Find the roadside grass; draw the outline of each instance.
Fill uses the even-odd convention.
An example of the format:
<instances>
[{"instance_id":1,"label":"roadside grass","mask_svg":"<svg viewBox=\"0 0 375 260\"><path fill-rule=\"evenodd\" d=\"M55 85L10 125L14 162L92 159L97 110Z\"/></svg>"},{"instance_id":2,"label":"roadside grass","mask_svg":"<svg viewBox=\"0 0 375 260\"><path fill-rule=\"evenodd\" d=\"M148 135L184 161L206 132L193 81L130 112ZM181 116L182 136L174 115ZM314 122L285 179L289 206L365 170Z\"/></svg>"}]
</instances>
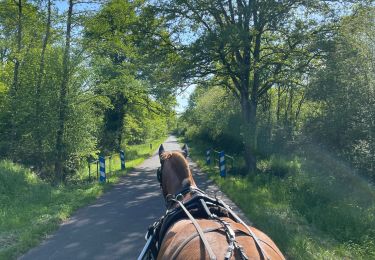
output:
<instances>
[{"instance_id":1,"label":"roadside grass","mask_svg":"<svg viewBox=\"0 0 375 260\"><path fill-rule=\"evenodd\" d=\"M49 234L57 229L60 223L68 219L75 210L94 201L98 197L111 187L112 184L118 182L119 178L150 156L165 139L163 138L152 142L154 149L150 149L149 143L140 145L136 145L127 147L125 153L129 155L126 162L127 169L121 172L119 159L113 158L112 162L113 172L109 177L109 182L104 184L100 184L96 181L88 182L88 168L83 169L75 179L70 181L68 185L52 186L48 183L41 180L30 170L9 161L0 161L0 259L14 259L24 253L29 249L35 246Z\"/></svg>"},{"instance_id":2,"label":"roadside grass","mask_svg":"<svg viewBox=\"0 0 375 260\"><path fill-rule=\"evenodd\" d=\"M350 169L338 160L314 147L305 147L303 153L286 156L273 156L266 160L259 161L257 166L260 171L254 176L243 177L229 174L226 178L220 178L217 167L206 165L204 156L207 145L195 142L190 144L190 152L192 157L198 164L244 212L254 225L269 235L289 259L375 259L375 190L374 186L353 173Z\"/></svg>"}]
</instances>

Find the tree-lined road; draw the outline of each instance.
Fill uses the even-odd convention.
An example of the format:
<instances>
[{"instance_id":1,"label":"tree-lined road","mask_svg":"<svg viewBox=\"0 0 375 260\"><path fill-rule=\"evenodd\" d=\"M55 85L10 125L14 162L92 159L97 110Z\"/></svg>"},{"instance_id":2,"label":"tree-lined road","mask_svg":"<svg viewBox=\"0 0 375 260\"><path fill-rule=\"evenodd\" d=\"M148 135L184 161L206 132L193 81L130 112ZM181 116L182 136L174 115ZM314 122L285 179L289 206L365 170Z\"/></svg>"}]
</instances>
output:
<instances>
[{"instance_id":1,"label":"tree-lined road","mask_svg":"<svg viewBox=\"0 0 375 260\"><path fill-rule=\"evenodd\" d=\"M158 156L156 151L153 156L145 161L138 167L132 171L110 190L102 196L94 203L77 211L69 220L62 224L58 231L49 237L39 246L31 250L25 255L20 258L24 260L33 259L136 259L145 244L144 236L149 225L165 213L164 201L156 177L156 169L160 165ZM216 194L221 197L238 212L236 206L224 196L218 189L197 167L195 163L190 161L190 166L198 186L210 194ZM181 150L175 137L171 136L164 143L165 150Z\"/></svg>"}]
</instances>

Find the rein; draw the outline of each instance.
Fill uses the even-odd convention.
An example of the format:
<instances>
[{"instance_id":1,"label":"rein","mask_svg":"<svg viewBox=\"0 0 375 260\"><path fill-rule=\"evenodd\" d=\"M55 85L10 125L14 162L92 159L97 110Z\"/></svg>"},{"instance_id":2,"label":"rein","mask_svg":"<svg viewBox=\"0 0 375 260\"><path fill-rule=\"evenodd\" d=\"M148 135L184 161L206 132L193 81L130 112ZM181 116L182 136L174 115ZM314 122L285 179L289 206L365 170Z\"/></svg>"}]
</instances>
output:
<instances>
[{"instance_id":1,"label":"rein","mask_svg":"<svg viewBox=\"0 0 375 260\"><path fill-rule=\"evenodd\" d=\"M210 260L215 260L217 259L212 249L204 235L204 233L203 231L196 220L194 218L189 212L181 201L177 199L170 199L173 201L177 203L178 203L185 213L189 218L195 227L208 253L210 258ZM181 195L180 198L183 198Z\"/></svg>"}]
</instances>

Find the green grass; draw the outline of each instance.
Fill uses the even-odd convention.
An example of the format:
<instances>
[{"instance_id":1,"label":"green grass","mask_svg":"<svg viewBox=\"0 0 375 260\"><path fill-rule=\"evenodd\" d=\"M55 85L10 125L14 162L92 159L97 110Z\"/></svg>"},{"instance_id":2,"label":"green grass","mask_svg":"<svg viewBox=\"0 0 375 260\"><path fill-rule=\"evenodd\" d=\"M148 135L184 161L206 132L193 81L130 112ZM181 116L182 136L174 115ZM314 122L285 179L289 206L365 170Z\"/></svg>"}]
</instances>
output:
<instances>
[{"instance_id":1,"label":"green grass","mask_svg":"<svg viewBox=\"0 0 375 260\"><path fill-rule=\"evenodd\" d=\"M258 162L259 173L255 176L242 177L229 175L225 179L220 177L217 168L205 165L204 152L206 148L204 144L192 143L190 147L191 156L198 164L244 212L254 225L270 235L287 257L291 259L375 259L375 191L374 186L357 176L341 162L326 154L313 148L304 148L304 153L286 157L280 156L273 156L269 159Z\"/></svg>"},{"instance_id":2,"label":"green grass","mask_svg":"<svg viewBox=\"0 0 375 260\"><path fill-rule=\"evenodd\" d=\"M100 184L96 181L88 182L88 169L83 169L75 179L70 181L68 185L55 187L41 180L31 171L9 161L0 161L0 259L13 259L35 246L50 233L56 230L61 222L67 219L77 209L93 201L104 192L110 188L112 184L117 182L121 176L150 156L165 139L165 138L152 142L154 149L150 150L149 143L141 145L130 146L126 148L127 159L126 164L127 170L121 172L119 159L115 155L112 161L113 172L109 177L109 183L104 184Z\"/></svg>"}]
</instances>

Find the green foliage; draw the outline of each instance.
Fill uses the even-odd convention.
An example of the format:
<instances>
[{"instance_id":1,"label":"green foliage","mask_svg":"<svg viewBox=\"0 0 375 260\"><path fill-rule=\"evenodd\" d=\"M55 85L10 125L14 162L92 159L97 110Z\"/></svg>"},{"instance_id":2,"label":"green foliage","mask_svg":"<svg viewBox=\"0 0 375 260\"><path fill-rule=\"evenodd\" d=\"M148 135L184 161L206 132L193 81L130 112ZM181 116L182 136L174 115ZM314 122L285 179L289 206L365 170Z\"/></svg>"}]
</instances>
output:
<instances>
[{"instance_id":1,"label":"green foliage","mask_svg":"<svg viewBox=\"0 0 375 260\"><path fill-rule=\"evenodd\" d=\"M334 11L341 3L336 5L323 1L265 1L233 2L229 1L219 2L211 0L205 1L192 1L188 0L170 1L159 0L158 7L168 20L177 46L182 46L181 55L185 58L176 69L180 73L176 73L180 80L188 84L206 82L214 79L217 86L225 89L232 93L237 102L229 107L236 107L242 116L242 126L239 132L242 144L244 158L248 172L255 172L257 156L270 153L272 130L271 115L267 115L268 122L263 122L264 115L258 111L262 106L271 107L270 95L271 89L277 87L285 89L289 92L289 102L285 107L288 112L286 122L293 122L299 115L299 111L292 115L293 110L291 104L295 104L294 92L303 100L300 89L307 85L307 77L311 70L319 66L320 47L314 43L322 38L329 37L333 18L337 18ZM289 139L293 132L293 126L289 124L285 126L285 135L280 134L281 139ZM185 40L186 35L193 36ZM342 1L346 3L351 1Z\"/></svg>"},{"instance_id":2,"label":"green foliage","mask_svg":"<svg viewBox=\"0 0 375 260\"><path fill-rule=\"evenodd\" d=\"M258 152L257 175L253 177L241 178L229 175L226 179L219 178L216 168L211 168L204 165L204 153L207 148L218 144L220 136L226 134L227 129L217 125L218 118L215 114L220 112L230 126L227 115L239 104L222 102L217 94L210 91L215 81L208 82L209 88L198 87L191 98L189 108L181 118L182 133L192 142L191 152L200 165L243 210L254 223L272 237L290 259L366 259L375 257L375 210L374 206L375 188L368 180L373 178L375 160L374 155L374 74L373 58L374 50L373 34L374 8L361 6L355 9L353 15L343 16L336 28L331 28L332 34L325 38L319 31L309 41L309 47L319 51L317 58L312 61L308 71L297 71L297 74L284 71L278 75L279 79L260 100L257 112L258 135L257 142ZM220 148L228 151L233 148L234 144L221 144ZM283 61L292 66L294 57ZM215 106L220 107L220 111L211 111ZM222 79L221 84L228 87L227 83ZM236 157L244 150L240 148ZM265 73L269 77L273 76L269 73ZM234 143L238 140L231 138Z\"/></svg>"},{"instance_id":3,"label":"green foliage","mask_svg":"<svg viewBox=\"0 0 375 260\"><path fill-rule=\"evenodd\" d=\"M149 70L150 61L153 67L169 57L167 53L165 57L154 58L159 54L150 48L161 45L161 41L156 41L153 33L164 33L160 27L162 23L156 18L154 13L141 1L131 2L114 0L107 3L96 14L85 21L85 45L93 55L91 67L95 70L96 84L94 91L98 94L107 96L110 101L110 106L105 111L99 146L104 151L118 150L122 144L132 144L144 142L151 138L156 138L165 134L167 130L167 117L174 117L171 112L176 100L170 96L172 88L166 93L166 86L162 81L154 82L154 72ZM155 54L153 58L147 59L150 51ZM168 39L167 33L164 40ZM145 23L145 17L147 17L147 23Z\"/></svg>"},{"instance_id":4,"label":"green foliage","mask_svg":"<svg viewBox=\"0 0 375 260\"><path fill-rule=\"evenodd\" d=\"M211 87L198 86L191 100L189 108L180 119L179 122L181 130L189 140L200 139L207 139L212 141L215 146L228 148L230 152L241 150L241 140L239 134L241 125L240 112L237 107L238 103L231 93L220 87L215 86Z\"/></svg>"},{"instance_id":5,"label":"green foliage","mask_svg":"<svg viewBox=\"0 0 375 260\"><path fill-rule=\"evenodd\" d=\"M355 15L347 17L342 20L340 28L334 38L324 45L327 55L322 68L317 71L308 93L309 99L319 104L320 109L314 117L310 117L305 127L305 132L312 136L315 143L319 144L334 152L338 153L340 157L350 161L353 166L362 174L374 180L374 165L375 159L374 154L375 140L373 134L375 130L374 120L375 116L375 94L374 90L375 82L375 66L370 60L374 60L374 22L375 13L374 8L358 8Z\"/></svg>"},{"instance_id":6,"label":"green foliage","mask_svg":"<svg viewBox=\"0 0 375 260\"><path fill-rule=\"evenodd\" d=\"M375 145L374 138L374 99L374 77L375 73L373 63L373 29L374 11L372 7L365 7L361 6L354 10L354 14L342 17L336 28L330 28L331 34L328 38L318 32L309 41L309 48L320 50L315 59L311 60L308 71L303 70L290 74L286 72L279 75L280 79L259 99L256 115L257 135L256 143L257 148L254 152L259 159L278 158L272 154L292 153L298 146L310 143L319 145L329 151L336 153L344 160L348 160L355 170L373 181L374 165L375 165L374 150ZM190 139L199 138L203 140L208 138L214 145L231 152L244 153L242 138L250 138L250 134L244 135L244 119L239 116L242 110L239 102L227 95L224 91L218 92L219 87L234 87L221 76L217 76L198 87L192 96L189 108L182 117L179 124L182 132ZM227 142L220 141L223 136L229 137ZM293 57L284 62L295 62ZM300 51L306 51L303 47ZM268 49L263 55L267 55Z\"/></svg>"},{"instance_id":7,"label":"green foliage","mask_svg":"<svg viewBox=\"0 0 375 260\"><path fill-rule=\"evenodd\" d=\"M161 136L167 136L167 120L159 115L153 113L146 108L137 107L137 110L127 114L124 119L124 144L137 144L145 142L147 140L159 138Z\"/></svg>"},{"instance_id":8,"label":"green foliage","mask_svg":"<svg viewBox=\"0 0 375 260\"><path fill-rule=\"evenodd\" d=\"M72 32L68 64L64 59L66 32L60 30L60 23L67 23L66 12L61 16L56 12L52 1L51 22L47 38L48 1L6 1L0 2L0 20L0 121L0 158L7 158L34 167L37 171L39 176L49 181L60 181L65 178L72 179L90 156L117 151L129 143L142 143L165 135L168 127L175 117L172 109L176 101L172 95L173 89L170 84L152 83L151 71L142 56L150 51L154 52L152 48L168 39L169 35L162 27L163 23L157 18L148 5L141 1L109 1L100 5L97 11L91 14L83 12L80 16L74 11L82 7L79 3L73 2L73 18L75 25ZM64 165L62 176L57 177L53 169L58 162ZM152 61L154 66L166 56L170 59L173 54L169 55L155 55ZM163 39L154 40L152 33L163 33ZM146 37L141 38L146 29L150 34ZM62 77L64 68L68 69L69 73ZM64 80L69 83L61 92ZM145 17L149 18L149 23L143 23ZM19 2L23 10L19 15ZM62 131L62 142L58 137ZM60 113L64 107L64 116ZM66 92L65 98L60 94ZM20 64L16 70L16 62ZM168 78L166 72L163 77Z\"/></svg>"},{"instance_id":9,"label":"green foliage","mask_svg":"<svg viewBox=\"0 0 375 260\"><path fill-rule=\"evenodd\" d=\"M375 237L375 209L373 203L375 196L375 187L357 176L339 160L315 147L304 147L303 152L293 158L286 156L273 157L268 160L262 160L258 162L259 174L253 177L249 176L245 178L230 176L224 179L219 176L217 167L208 167L205 163L205 148L195 143L190 143L190 151L193 158L199 165L244 212L254 225L268 234L276 243L287 257L293 259L340 259L344 258L359 259L366 259L375 257L375 246L373 242ZM282 177L270 177L270 173L278 174L281 172L286 175Z\"/></svg>"},{"instance_id":10,"label":"green foliage","mask_svg":"<svg viewBox=\"0 0 375 260\"><path fill-rule=\"evenodd\" d=\"M280 177L278 178L283 178L287 176L288 174L291 175L297 174L300 170L301 165L300 164L297 159L291 160L286 160L283 156L277 155L273 155L268 159L264 160L260 160L258 163L258 168L261 173L261 174L265 174L272 177L273 176Z\"/></svg>"}]
</instances>

